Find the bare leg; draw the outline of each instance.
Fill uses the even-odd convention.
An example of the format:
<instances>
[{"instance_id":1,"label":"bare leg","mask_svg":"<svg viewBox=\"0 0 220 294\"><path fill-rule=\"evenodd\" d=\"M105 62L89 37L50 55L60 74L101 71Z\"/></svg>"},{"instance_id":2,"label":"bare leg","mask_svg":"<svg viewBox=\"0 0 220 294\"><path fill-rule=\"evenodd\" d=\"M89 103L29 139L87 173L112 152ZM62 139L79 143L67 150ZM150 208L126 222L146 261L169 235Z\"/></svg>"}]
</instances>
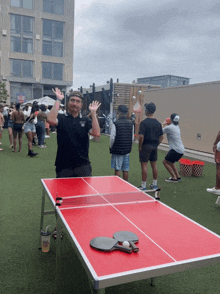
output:
<instances>
[{"instance_id":1,"label":"bare leg","mask_svg":"<svg viewBox=\"0 0 220 294\"><path fill-rule=\"evenodd\" d=\"M19 152L21 152L22 142L22 135L23 131L22 131L18 133L19 147Z\"/></svg>"},{"instance_id":2,"label":"bare leg","mask_svg":"<svg viewBox=\"0 0 220 294\"><path fill-rule=\"evenodd\" d=\"M8 130L9 135L10 147L8 148L12 148L13 146L13 131L11 127L9 127Z\"/></svg>"},{"instance_id":3,"label":"bare leg","mask_svg":"<svg viewBox=\"0 0 220 294\"><path fill-rule=\"evenodd\" d=\"M123 179L127 181L128 181L128 171L123 171Z\"/></svg>"},{"instance_id":4,"label":"bare leg","mask_svg":"<svg viewBox=\"0 0 220 294\"><path fill-rule=\"evenodd\" d=\"M165 167L168 171L173 179L177 180L177 177L174 172L173 167L174 164L164 159L163 162L163 163Z\"/></svg>"},{"instance_id":5,"label":"bare leg","mask_svg":"<svg viewBox=\"0 0 220 294\"><path fill-rule=\"evenodd\" d=\"M26 134L28 141L28 149L31 150L32 150L32 145L33 137L33 133L31 132L27 132Z\"/></svg>"},{"instance_id":6,"label":"bare leg","mask_svg":"<svg viewBox=\"0 0 220 294\"><path fill-rule=\"evenodd\" d=\"M218 189L220 189L220 165L218 164L216 164L216 184L215 188Z\"/></svg>"},{"instance_id":7,"label":"bare leg","mask_svg":"<svg viewBox=\"0 0 220 294\"><path fill-rule=\"evenodd\" d=\"M1 127L0 136L0 141L2 139L3 129L3 127Z\"/></svg>"},{"instance_id":8,"label":"bare leg","mask_svg":"<svg viewBox=\"0 0 220 294\"><path fill-rule=\"evenodd\" d=\"M142 176L142 181L145 182L146 182L147 178L147 162L141 162Z\"/></svg>"},{"instance_id":9,"label":"bare leg","mask_svg":"<svg viewBox=\"0 0 220 294\"><path fill-rule=\"evenodd\" d=\"M173 170L175 174L176 177L179 178L180 178L180 176L177 168L175 164L173 162Z\"/></svg>"},{"instance_id":10,"label":"bare leg","mask_svg":"<svg viewBox=\"0 0 220 294\"><path fill-rule=\"evenodd\" d=\"M154 162L150 162L153 173L153 180L157 180L158 173L157 164L155 160Z\"/></svg>"},{"instance_id":11,"label":"bare leg","mask_svg":"<svg viewBox=\"0 0 220 294\"><path fill-rule=\"evenodd\" d=\"M17 142L17 133L14 129L13 131L13 142L14 148L14 152L16 152Z\"/></svg>"},{"instance_id":12,"label":"bare leg","mask_svg":"<svg viewBox=\"0 0 220 294\"><path fill-rule=\"evenodd\" d=\"M115 170L115 175L119 177L120 177L121 173L121 171Z\"/></svg>"}]
</instances>

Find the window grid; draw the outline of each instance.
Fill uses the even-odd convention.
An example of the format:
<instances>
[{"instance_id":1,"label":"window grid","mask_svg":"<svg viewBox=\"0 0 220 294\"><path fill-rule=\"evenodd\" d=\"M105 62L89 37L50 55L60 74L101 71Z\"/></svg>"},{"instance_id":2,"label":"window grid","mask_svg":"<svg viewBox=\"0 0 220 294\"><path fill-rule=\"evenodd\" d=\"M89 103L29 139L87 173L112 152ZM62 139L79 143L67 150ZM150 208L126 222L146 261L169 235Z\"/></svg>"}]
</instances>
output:
<instances>
[{"instance_id":1,"label":"window grid","mask_svg":"<svg viewBox=\"0 0 220 294\"><path fill-rule=\"evenodd\" d=\"M49 13L63 15L64 13L64 0L43 0L43 11Z\"/></svg>"},{"instance_id":2,"label":"window grid","mask_svg":"<svg viewBox=\"0 0 220 294\"><path fill-rule=\"evenodd\" d=\"M58 63L42 62L42 78L44 79L59 80L63 80L63 64Z\"/></svg>"},{"instance_id":3,"label":"window grid","mask_svg":"<svg viewBox=\"0 0 220 294\"><path fill-rule=\"evenodd\" d=\"M63 57L63 22L48 20L44 19L43 22L43 34L42 53L43 55L59 57Z\"/></svg>"},{"instance_id":4,"label":"window grid","mask_svg":"<svg viewBox=\"0 0 220 294\"><path fill-rule=\"evenodd\" d=\"M16 52L29 53L33 54L33 27L34 21L33 17L29 17L25 16L11 14L11 51Z\"/></svg>"},{"instance_id":5,"label":"window grid","mask_svg":"<svg viewBox=\"0 0 220 294\"><path fill-rule=\"evenodd\" d=\"M23 8L29 9L33 9L33 0L12 0L10 1L11 5L11 6Z\"/></svg>"},{"instance_id":6,"label":"window grid","mask_svg":"<svg viewBox=\"0 0 220 294\"><path fill-rule=\"evenodd\" d=\"M28 78L33 78L33 61L26 60L12 59L11 60L11 75L15 77L21 77L25 78L30 77Z\"/></svg>"}]
</instances>

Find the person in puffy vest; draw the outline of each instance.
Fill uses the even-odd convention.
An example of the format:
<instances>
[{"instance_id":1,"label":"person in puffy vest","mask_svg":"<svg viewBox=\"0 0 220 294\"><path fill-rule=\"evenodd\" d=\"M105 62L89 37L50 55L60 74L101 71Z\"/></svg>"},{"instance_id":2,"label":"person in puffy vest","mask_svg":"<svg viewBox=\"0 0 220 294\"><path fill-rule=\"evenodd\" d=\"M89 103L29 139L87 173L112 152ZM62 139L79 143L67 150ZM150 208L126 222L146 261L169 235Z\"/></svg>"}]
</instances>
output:
<instances>
[{"instance_id":1,"label":"person in puffy vest","mask_svg":"<svg viewBox=\"0 0 220 294\"><path fill-rule=\"evenodd\" d=\"M120 176L122 170L124 180L128 181L129 163L129 154L132 148L132 143L134 135L134 131L133 124L130 119L127 118L128 108L124 105L119 105L117 111L118 119L112 124L110 136L110 153L112 154L111 161L111 168L115 168L115 175Z\"/></svg>"}]
</instances>

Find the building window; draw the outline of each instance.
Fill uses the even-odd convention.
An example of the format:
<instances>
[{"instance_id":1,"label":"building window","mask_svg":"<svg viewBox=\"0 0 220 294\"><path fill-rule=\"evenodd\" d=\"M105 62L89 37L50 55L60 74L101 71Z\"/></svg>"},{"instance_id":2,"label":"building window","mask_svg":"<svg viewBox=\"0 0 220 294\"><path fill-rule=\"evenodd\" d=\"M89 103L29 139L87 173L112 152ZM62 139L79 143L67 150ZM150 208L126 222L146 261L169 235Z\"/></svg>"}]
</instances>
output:
<instances>
[{"instance_id":1,"label":"building window","mask_svg":"<svg viewBox=\"0 0 220 294\"><path fill-rule=\"evenodd\" d=\"M11 75L15 77L19 77L32 78L33 76L33 61L25 60L23 60L11 59Z\"/></svg>"},{"instance_id":2,"label":"building window","mask_svg":"<svg viewBox=\"0 0 220 294\"><path fill-rule=\"evenodd\" d=\"M43 79L59 80L63 80L63 64L56 63L52 63L44 62L42 64L42 75Z\"/></svg>"},{"instance_id":3,"label":"building window","mask_svg":"<svg viewBox=\"0 0 220 294\"><path fill-rule=\"evenodd\" d=\"M29 9L33 9L33 0L11 0L11 6L19 7Z\"/></svg>"},{"instance_id":4,"label":"building window","mask_svg":"<svg viewBox=\"0 0 220 294\"><path fill-rule=\"evenodd\" d=\"M44 19L43 22L43 42L42 49L43 55L61 57L63 57L63 22L53 21Z\"/></svg>"},{"instance_id":5,"label":"building window","mask_svg":"<svg viewBox=\"0 0 220 294\"><path fill-rule=\"evenodd\" d=\"M11 82L10 85L10 92L11 102L18 102L18 98L21 94L25 100L26 103L28 100L32 100L34 98L33 95L34 90L32 84L20 83L15 83ZM39 98L42 97L41 95Z\"/></svg>"},{"instance_id":6,"label":"building window","mask_svg":"<svg viewBox=\"0 0 220 294\"><path fill-rule=\"evenodd\" d=\"M63 15L64 13L64 0L43 0L43 11L46 12L50 13Z\"/></svg>"},{"instance_id":7,"label":"building window","mask_svg":"<svg viewBox=\"0 0 220 294\"><path fill-rule=\"evenodd\" d=\"M31 17L24 16L11 14L11 51L16 52L29 53L33 54L33 27L34 19Z\"/></svg>"}]
</instances>

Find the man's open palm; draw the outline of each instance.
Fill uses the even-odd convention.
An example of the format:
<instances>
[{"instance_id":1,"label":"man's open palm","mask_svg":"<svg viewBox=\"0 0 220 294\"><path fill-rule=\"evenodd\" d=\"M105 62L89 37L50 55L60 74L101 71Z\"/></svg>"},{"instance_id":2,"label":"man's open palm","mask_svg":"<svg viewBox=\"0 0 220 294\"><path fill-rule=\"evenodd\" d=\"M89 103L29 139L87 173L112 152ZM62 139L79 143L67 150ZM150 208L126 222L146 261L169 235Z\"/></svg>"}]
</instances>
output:
<instances>
[{"instance_id":1,"label":"man's open palm","mask_svg":"<svg viewBox=\"0 0 220 294\"><path fill-rule=\"evenodd\" d=\"M96 112L99 107L99 106L102 104L98 102L100 101L92 101L94 102L90 103L89 108L90 112Z\"/></svg>"},{"instance_id":2,"label":"man's open palm","mask_svg":"<svg viewBox=\"0 0 220 294\"><path fill-rule=\"evenodd\" d=\"M53 88L52 90L55 95L56 95L57 99L62 100L64 98L64 94L60 91L60 89L56 87L55 90Z\"/></svg>"}]
</instances>

